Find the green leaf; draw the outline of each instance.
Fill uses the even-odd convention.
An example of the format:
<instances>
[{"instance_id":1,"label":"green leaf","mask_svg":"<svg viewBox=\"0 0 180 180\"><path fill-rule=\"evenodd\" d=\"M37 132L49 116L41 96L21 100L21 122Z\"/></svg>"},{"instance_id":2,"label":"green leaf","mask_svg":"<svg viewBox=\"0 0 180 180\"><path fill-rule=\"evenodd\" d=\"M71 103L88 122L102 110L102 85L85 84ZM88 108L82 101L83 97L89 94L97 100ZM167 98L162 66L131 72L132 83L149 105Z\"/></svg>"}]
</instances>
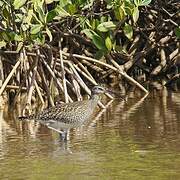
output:
<instances>
[{"instance_id":1,"label":"green leaf","mask_svg":"<svg viewBox=\"0 0 180 180\"><path fill-rule=\"evenodd\" d=\"M125 11L124 8L120 6L121 7L117 7L114 12L115 14L116 19L119 20L123 20L124 19L126 14L125 15Z\"/></svg>"},{"instance_id":2,"label":"green leaf","mask_svg":"<svg viewBox=\"0 0 180 180\"><path fill-rule=\"evenodd\" d=\"M150 4L151 2L151 0L142 0L139 6L146 6Z\"/></svg>"},{"instance_id":3,"label":"green leaf","mask_svg":"<svg viewBox=\"0 0 180 180\"><path fill-rule=\"evenodd\" d=\"M23 39L21 35L15 34L14 39L16 41L23 41Z\"/></svg>"},{"instance_id":4,"label":"green leaf","mask_svg":"<svg viewBox=\"0 0 180 180\"><path fill-rule=\"evenodd\" d=\"M52 40L52 36L51 32L47 26L46 28L46 32L49 37L50 43Z\"/></svg>"},{"instance_id":5,"label":"green leaf","mask_svg":"<svg viewBox=\"0 0 180 180\"><path fill-rule=\"evenodd\" d=\"M28 10L28 13L26 19L25 17L25 22L30 25L31 25L31 20L33 16L34 13L32 9Z\"/></svg>"},{"instance_id":6,"label":"green leaf","mask_svg":"<svg viewBox=\"0 0 180 180\"><path fill-rule=\"evenodd\" d=\"M5 31L1 32L0 33L0 34L2 38L0 38L8 42L9 41L10 41L9 33Z\"/></svg>"},{"instance_id":7,"label":"green leaf","mask_svg":"<svg viewBox=\"0 0 180 180\"><path fill-rule=\"evenodd\" d=\"M31 21L33 17L33 13L34 14L32 9L30 10L28 10L27 14L28 15L24 17L23 15L23 22L21 26L22 30L24 31L28 30L31 25Z\"/></svg>"},{"instance_id":8,"label":"green leaf","mask_svg":"<svg viewBox=\"0 0 180 180\"><path fill-rule=\"evenodd\" d=\"M142 0L134 0L134 4L136 5L137 8L139 6Z\"/></svg>"},{"instance_id":9,"label":"green leaf","mask_svg":"<svg viewBox=\"0 0 180 180\"><path fill-rule=\"evenodd\" d=\"M1 8L4 4L4 2L0 1L0 6Z\"/></svg>"},{"instance_id":10,"label":"green leaf","mask_svg":"<svg viewBox=\"0 0 180 180\"><path fill-rule=\"evenodd\" d=\"M15 15L15 22L22 22L23 18L24 18L23 14L17 13Z\"/></svg>"},{"instance_id":11,"label":"green leaf","mask_svg":"<svg viewBox=\"0 0 180 180\"><path fill-rule=\"evenodd\" d=\"M100 22L103 23L103 22L107 22L108 20L107 16L101 16L100 18Z\"/></svg>"},{"instance_id":12,"label":"green leaf","mask_svg":"<svg viewBox=\"0 0 180 180\"><path fill-rule=\"evenodd\" d=\"M6 42L3 40L1 41L0 42L0 50L1 48L6 46Z\"/></svg>"},{"instance_id":13,"label":"green leaf","mask_svg":"<svg viewBox=\"0 0 180 180\"><path fill-rule=\"evenodd\" d=\"M56 18L57 12L54 10L52 10L47 13L46 21L47 23L51 22L54 18L55 16Z\"/></svg>"},{"instance_id":14,"label":"green leaf","mask_svg":"<svg viewBox=\"0 0 180 180\"><path fill-rule=\"evenodd\" d=\"M84 7L84 6L87 1L88 0L78 0L76 1L77 5L78 5L82 7Z\"/></svg>"},{"instance_id":15,"label":"green leaf","mask_svg":"<svg viewBox=\"0 0 180 180\"><path fill-rule=\"evenodd\" d=\"M87 4L82 6L81 6L83 11L86 10L90 10L90 9L93 5L94 4L94 0L87 0L89 1L86 0Z\"/></svg>"},{"instance_id":16,"label":"green leaf","mask_svg":"<svg viewBox=\"0 0 180 180\"><path fill-rule=\"evenodd\" d=\"M40 24L35 24L37 25L32 25L30 32L32 34L36 34L41 31L42 25Z\"/></svg>"},{"instance_id":17,"label":"green leaf","mask_svg":"<svg viewBox=\"0 0 180 180\"><path fill-rule=\"evenodd\" d=\"M96 47L100 50L104 50L105 52L106 48L103 40L99 35L93 35L92 40Z\"/></svg>"},{"instance_id":18,"label":"green leaf","mask_svg":"<svg viewBox=\"0 0 180 180\"><path fill-rule=\"evenodd\" d=\"M21 27L23 31L25 31L29 29L29 25L27 24L22 24Z\"/></svg>"},{"instance_id":19,"label":"green leaf","mask_svg":"<svg viewBox=\"0 0 180 180\"><path fill-rule=\"evenodd\" d=\"M135 7L133 13L133 21L136 23L139 17L139 11L138 7Z\"/></svg>"},{"instance_id":20,"label":"green leaf","mask_svg":"<svg viewBox=\"0 0 180 180\"><path fill-rule=\"evenodd\" d=\"M113 45L112 44L110 37L108 36L105 40L105 44L108 50L111 51Z\"/></svg>"},{"instance_id":21,"label":"green leaf","mask_svg":"<svg viewBox=\"0 0 180 180\"><path fill-rule=\"evenodd\" d=\"M31 38L34 42L35 44L42 45L45 43L45 35L41 33L43 32L41 32L37 33L39 34L31 34Z\"/></svg>"},{"instance_id":22,"label":"green leaf","mask_svg":"<svg viewBox=\"0 0 180 180\"><path fill-rule=\"evenodd\" d=\"M27 0L14 0L13 5L15 9L19 9L21 7L25 4Z\"/></svg>"},{"instance_id":23,"label":"green leaf","mask_svg":"<svg viewBox=\"0 0 180 180\"><path fill-rule=\"evenodd\" d=\"M45 42L45 36L41 36L43 37L38 37L35 42L40 45L43 45Z\"/></svg>"},{"instance_id":24,"label":"green leaf","mask_svg":"<svg viewBox=\"0 0 180 180\"><path fill-rule=\"evenodd\" d=\"M96 27L96 22L94 18L91 20L91 26L94 31Z\"/></svg>"},{"instance_id":25,"label":"green leaf","mask_svg":"<svg viewBox=\"0 0 180 180\"><path fill-rule=\"evenodd\" d=\"M91 30L92 28L90 21L90 20L85 17L84 20L85 25L87 25ZM82 21L79 22L82 23Z\"/></svg>"},{"instance_id":26,"label":"green leaf","mask_svg":"<svg viewBox=\"0 0 180 180\"><path fill-rule=\"evenodd\" d=\"M60 5L56 7L55 10L58 14L59 17L66 17L71 15L66 11L65 11Z\"/></svg>"},{"instance_id":27,"label":"green leaf","mask_svg":"<svg viewBox=\"0 0 180 180\"><path fill-rule=\"evenodd\" d=\"M126 23L123 29L124 31L125 36L130 40L132 40L133 33L133 29L132 26Z\"/></svg>"},{"instance_id":28,"label":"green leaf","mask_svg":"<svg viewBox=\"0 0 180 180\"><path fill-rule=\"evenodd\" d=\"M95 19L95 26L98 27L98 26L101 22L97 19Z\"/></svg>"},{"instance_id":29,"label":"green leaf","mask_svg":"<svg viewBox=\"0 0 180 180\"><path fill-rule=\"evenodd\" d=\"M88 38L93 39L93 35L94 35L93 31L89 29L85 29L81 31L81 32L85 34Z\"/></svg>"},{"instance_id":30,"label":"green leaf","mask_svg":"<svg viewBox=\"0 0 180 180\"><path fill-rule=\"evenodd\" d=\"M59 2L59 6L63 8L64 7L68 5L69 4L69 0L60 0Z\"/></svg>"},{"instance_id":31,"label":"green leaf","mask_svg":"<svg viewBox=\"0 0 180 180\"><path fill-rule=\"evenodd\" d=\"M95 53L95 59L101 59L104 55L106 52L107 51L99 50Z\"/></svg>"},{"instance_id":32,"label":"green leaf","mask_svg":"<svg viewBox=\"0 0 180 180\"><path fill-rule=\"evenodd\" d=\"M125 3L124 8L127 15L132 15L133 13L133 12L135 5L133 3L126 1L125 0L124 5Z\"/></svg>"},{"instance_id":33,"label":"green leaf","mask_svg":"<svg viewBox=\"0 0 180 180\"><path fill-rule=\"evenodd\" d=\"M69 4L67 8L69 14L70 13L72 15L76 13L77 12L77 8L75 4Z\"/></svg>"},{"instance_id":34,"label":"green leaf","mask_svg":"<svg viewBox=\"0 0 180 180\"><path fill-rule=\"evenodd\" d=\"M14 40L16 33L13 31L11 31L8 33L9 39L10 37L9 41L14 41Z\"/></svg>"},{"instance_id":35,"label":"green leaf","mask_svg":"<svg viewBox=\"0 0 180 180\"><path fill-rule=\"evenodd\" d=\"M10 12L6 9L8 8L3 8L2 13L3 13L3 17L8 20L10 20L11 16Z\"/></svg>"},{"instance_id":36,"label":"green leaf","mask_svg":"<svg viewBox=\"0 0 180 180\"><path fill-rule=\"evenodd\" d=\"M38 24L42 24L42 23L36 15L35 13L32 13L33 19L33 23L34 21Z\"/></svg>"},{"instance_id":37,"label":"green leaf","mask_svg":"<svg viewBox=\"0 0 180 180\"><path fill-rule=\"evenodd\" d=\"M39 20L43 23L47 23L45 21L45 14L43 8L42 8L39 6L37 6L37 10L36 10L39 16Z\"/></svg>"},{"instance_id":38,"label":"green leaf","mask_svg":"<svg viewBox=\"0 0 180 180\"><path fill-rule=\"evenodd\" d=\"M23 14L26 14L27 13L27 9L24 7L26 6L22 7L21 6L21 10Z\"/></svg>"},{"instance_id":39,"label":"green leaf","mask_svg":"<svg viewBox=\"0 0 180 180\"><path fill-rule=\"evenodd\" d=\"M175 29L175 33L178 39L179 38L180 40L180 26Z\"/></svg>"},{"instance_id":40,"label":"green leaf","mask_svg":"<svg viewBox=\"0 0 180 180\"><path fill-rule=\"evenodd\" d=\"M135 3L136 7L141 6L146 6L150 4L151 2L151 0L134 0L134 5Z\"/></svg>"},{"instance_id":41,"label":"green leaf","mask_svg":"<svg viewBox=\"0 0 180 180\"><path fill-rule=\"evenodd\" d=\"M31 0L32 4L33 2L33 7L36 12L37 12L38 7L41 7L39 8L43 9L44 1L45 0Z\"/></svg>"},{"instance_id":42,"label":"green leaf","mask_svg":"<svg viewBox=\"0 0 180 180\"><path fill-rule=\"evenodd\" d=\"M107 21L109 22L104 22L100 24L97 26L97 30L99 30L101 32L108 32L110 30L114 30L116 27L115 23L111 21Z\"/></svg>"},{"instance_id":43,"label":"green leaf","mask_svg":"<svg viewBox=\"0 0 180 180\"><path fill-rule=\"evenodd\" d=\"M89 19L87 19L87 18L82 16L78 16L81 29L86 29L88 25L91 29L92 29Z\"/></svg>"},{"instance_id":44,"label":"green leaf","mask_svg":"<svg viewBox=\"0 0 180 180\"><path fill-rule=\"evenodd\" d=\"M45 0L46 5L47 4L51 4L54 0Z\"/></svg>"}]
</instances>

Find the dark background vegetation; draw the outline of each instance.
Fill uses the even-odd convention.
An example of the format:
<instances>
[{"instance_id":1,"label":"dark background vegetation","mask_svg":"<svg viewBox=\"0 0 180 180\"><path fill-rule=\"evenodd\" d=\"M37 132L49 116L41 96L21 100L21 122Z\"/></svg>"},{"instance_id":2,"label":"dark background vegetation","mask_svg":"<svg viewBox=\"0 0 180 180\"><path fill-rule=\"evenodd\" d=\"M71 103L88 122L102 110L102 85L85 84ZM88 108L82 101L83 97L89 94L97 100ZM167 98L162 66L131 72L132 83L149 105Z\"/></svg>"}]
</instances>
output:
<instances>
[{"instance_id":1,"label":"dark background vegetation","mask_svg":"<svg viewBox=\"0 0 180 180\"><path fill-rule=\"evenodd\" d=\"M103 83L123 89L126 91L131 87L138 87L146 93L152 88L161 89L166 86L176 91L179 87L180 67L179 43L180 33L179 20L180 22L180 2L174 0L168 1L156 0L158 1L144 0L56 0L0 0L0 96L5 90L16 102L18 95L22 92L27 92L26 105L29 106L33 98L38 99L43 103L47 99L50 105L54 106L56 95L60 95L62 101L70 102L76 99L81 101L83 92L90 94L90 87L94 85Z\"/></svg>"}]
</instances>

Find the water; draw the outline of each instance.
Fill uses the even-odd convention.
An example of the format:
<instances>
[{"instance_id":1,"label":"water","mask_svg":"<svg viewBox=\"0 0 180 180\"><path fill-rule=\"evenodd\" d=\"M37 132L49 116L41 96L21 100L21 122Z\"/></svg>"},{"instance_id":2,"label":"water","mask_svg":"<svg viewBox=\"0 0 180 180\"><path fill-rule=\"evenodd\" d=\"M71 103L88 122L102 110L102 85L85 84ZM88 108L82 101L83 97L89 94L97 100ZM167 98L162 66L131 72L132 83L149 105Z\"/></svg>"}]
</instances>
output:
<instances>
[{"instance_id":1,"label":"water","mask_svg":"<svg viewBox=\"0 0 180 180\"><path fill-rule=\"evenodd\" d=\"M0 114L0 179L21 180L21 179L34 180L78 179L95 179L112 180L110 179L137 180L151 179L154 180L176 180L180 179L180 93L176 93L164 91L162 92L156 92L144 97L140 95L129 94L126 103L116 99L110 104L106 111L96 112L92 119L85 125L76 129L71 130L70 135L70 140L67 142L61 142L57 133L50 130L45 127L34 122L20 122L13 117L17 114L7 109L6 105Z\"/></svg>"}]
</instances>

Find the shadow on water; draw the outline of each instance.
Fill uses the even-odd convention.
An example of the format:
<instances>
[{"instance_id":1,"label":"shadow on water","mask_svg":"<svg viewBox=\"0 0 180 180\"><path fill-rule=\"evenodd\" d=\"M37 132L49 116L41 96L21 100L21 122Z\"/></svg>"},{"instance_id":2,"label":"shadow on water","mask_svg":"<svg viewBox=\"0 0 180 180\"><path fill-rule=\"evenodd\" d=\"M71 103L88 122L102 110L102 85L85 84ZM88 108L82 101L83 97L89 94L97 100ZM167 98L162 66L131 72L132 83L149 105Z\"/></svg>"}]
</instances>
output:
<instances>
[{"instance_id":1,"label":"shadow on water","mask_svg":"<svg viewBox=\"0 0 180 180\"><path fill-rule=\"evenodd\" d=\"M180 174L179 170L180 166L180 116L179 112L180 108L180 93L169 92L165 90L161 91L156 91L145 97L136 93L129 94L126 102L116 99L107 104L107 109L96 112L92 118L87 123L80 127L70 130L70 140L66 142L59 141L59 135L46 127L33 121L26 121L20 122L15 118L20 110L14 109L10 111L6 105L0 112L0 177L3 179L93 179L172 179L180 179Z\"/></svg>"}]
</instances>

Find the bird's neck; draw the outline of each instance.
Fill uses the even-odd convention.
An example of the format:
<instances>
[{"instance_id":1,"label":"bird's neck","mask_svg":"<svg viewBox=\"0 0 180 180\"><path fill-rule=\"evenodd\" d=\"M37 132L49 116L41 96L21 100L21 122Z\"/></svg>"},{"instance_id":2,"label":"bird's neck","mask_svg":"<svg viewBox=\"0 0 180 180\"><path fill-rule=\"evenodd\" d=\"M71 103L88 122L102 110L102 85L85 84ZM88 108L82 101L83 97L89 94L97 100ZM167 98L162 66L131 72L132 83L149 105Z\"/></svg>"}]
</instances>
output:
<instances>
[{"instance_id":1,"label":"bird's neck","mask_svg":"<svg viewBox=\"0 0 180 180\"><path fill-rule=\"evenodd\" d=\"M100 100L100 96L97 94L92 94L90 99L94 101L98 101L97 102Z\"/></svg>"}]
</instances>

